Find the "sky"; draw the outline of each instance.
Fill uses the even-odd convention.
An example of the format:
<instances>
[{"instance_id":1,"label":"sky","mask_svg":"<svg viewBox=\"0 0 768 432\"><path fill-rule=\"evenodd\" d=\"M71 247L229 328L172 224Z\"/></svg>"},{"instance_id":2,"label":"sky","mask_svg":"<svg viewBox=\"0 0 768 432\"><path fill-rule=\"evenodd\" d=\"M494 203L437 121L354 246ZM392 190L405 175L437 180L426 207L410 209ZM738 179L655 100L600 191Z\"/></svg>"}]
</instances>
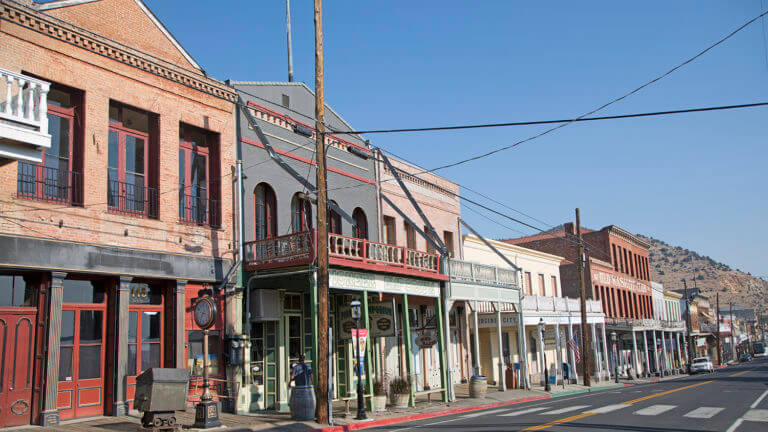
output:
<instances>
[{"instance_id":1,"label":"sky","mask_svg":"<svg viewBox=\"0 0 768 432\"><path fill-rule=\"evenodd\" d=\"M357 130L575 118L662 74L768 9L768 0L700 1L590 2L489 1L377 1L325 0L324 11L325 100ZM579 206L584 227L599 228L611 224L695 251L754 275L767 275L764 245L768 244L766 174L768 170L768 107L750 109L571 124L543 137L485 159L440 171L442 176L479 191L510 207L502 207L464 190L466 195L543 229L574 219L574 209ZM147 4L209 75L222 80L287 81L285 0L239 0L146 0ZM759 20L694 62L640 92L600 112L605 115L760 102L768 102L768 21ZM429 169L534 136L547 126L518 127L444 132L368 135L373 144ZM314 46L313 1L291 1L294 78L314 88ZM516 237L536 231L498 216L480 216L463 204L462 217L490 238ZM527 219L509 208L534 216Z\"/></svg>"}]
</instances>

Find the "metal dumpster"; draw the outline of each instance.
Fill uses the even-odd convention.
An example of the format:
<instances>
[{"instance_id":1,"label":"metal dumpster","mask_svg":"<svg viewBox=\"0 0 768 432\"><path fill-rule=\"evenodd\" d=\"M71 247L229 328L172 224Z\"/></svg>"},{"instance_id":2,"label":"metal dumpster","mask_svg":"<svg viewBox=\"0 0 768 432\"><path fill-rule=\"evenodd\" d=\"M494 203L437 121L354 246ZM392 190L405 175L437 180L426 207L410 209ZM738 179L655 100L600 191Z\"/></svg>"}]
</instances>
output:
<instances>
[{"instance_id":1,"label":"metal dumpster","mask_svg":"<svg viewBox=\"0 0 768 432\"><path fill-rule=\"evenodd\" d=\"M134 401L134 408L143 412L142 425L147 428L164 429L176 429L175 411L185 411L189 380L189 373L187 369L173 368L150 368L136 378L136 383Z\"/></svg>"}]
</instances>

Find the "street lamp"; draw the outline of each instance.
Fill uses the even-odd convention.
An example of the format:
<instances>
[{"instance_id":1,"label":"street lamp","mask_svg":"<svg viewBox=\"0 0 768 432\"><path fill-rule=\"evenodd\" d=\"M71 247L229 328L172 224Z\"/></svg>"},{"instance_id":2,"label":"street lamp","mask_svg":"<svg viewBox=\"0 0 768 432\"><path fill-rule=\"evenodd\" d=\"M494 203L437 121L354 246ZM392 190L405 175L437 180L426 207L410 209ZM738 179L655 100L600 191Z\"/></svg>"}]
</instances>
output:
<instances>
[{"instance_id":1,"label":"street lamp","mask_svg":"<svg viewBox=\"0 0 768 432\"><path fill-rule=\"evenodd\" d=\"M613 346L614 366L615 383L619 383L618 366L618 359L616 349L617 351L617 333L613 330L610 334Z\"/></svg>"},{"instance_id":2,"label":"street lamp","mask_svg":"<svg viewBox=\"0 0 768 432\"><path fill-rule=\"evenodd\" d=\"M350 304L352 317L355 323L356 336L353 340L356 350L356 357L357 361L356 365L357 379L357 420L363 420L367 419L364 399L361 372L362 367L360 355L359 321L361 317L361 303L356 297Z\"/></svg>"},{"instance_id":3,"label":"street lamp","mask_svg":"<svg viewBox=\"0 0 768 432\"><path fill-rule=\"evenodd\" d=\"M548 365L546 355L546 351L544 341L544 336L545 324L542 317L538 324L538 328L540 335L544 364L545 391L550 392L551 390L549 380Z\"/></svg>"}]
</instances>

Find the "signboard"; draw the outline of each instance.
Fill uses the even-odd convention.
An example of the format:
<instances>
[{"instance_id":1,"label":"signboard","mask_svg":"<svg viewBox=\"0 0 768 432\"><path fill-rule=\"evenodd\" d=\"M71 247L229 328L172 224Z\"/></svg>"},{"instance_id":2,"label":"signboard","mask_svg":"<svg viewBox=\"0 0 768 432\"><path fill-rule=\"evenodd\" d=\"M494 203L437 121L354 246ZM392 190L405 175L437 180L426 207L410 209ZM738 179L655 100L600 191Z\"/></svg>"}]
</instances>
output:
<instances>
[{"instance_id":1,"label":"signboard","mask_svg":"<svg viewBox=\"0 0 768 432\"><path fill-rule=\"evenodd\" d=\"M430 281L418 279L379 274L358 272L334 269L329 269L329 286L332 288L353 291L361 291L378 292L400 294L407 294L417 296L423 296L436 298L440 296L440 289L438 281Z\"/></svg>"},{"instance_id":2,"label":"signboard","mask_svg":"<svg viewBox=\"0 0 768 432\"><path fill-rule=\"evenodd\" d=\"M369 320L371 333L371 337L380 337L395 336L395 318L392 302L369 302ZM339 308L339 314L341 322L339 339L348 339L352 337L351 331L354 329L354 321L351 315L351 310L349 306L344 306Z\"/></svg>"},{"instance_id":3,"label":"signboard","mask_svg":"<svg viewBox=\"0 0 768 432\"><path fill-rule=\"evenodd\" d=\"M416 345L423 349L430 348L438 343L437 337L437 333L430 331L424 331L418 336L415 341Z\"/></svg>"},{"instance_id":4,"label":"signboard","mask_svg":"<svg viewBox=\"0 0 768 432\"><path fill-rule=\"evenodd\" d=\"M604 285L611 285L611 286L629 290L642 294L651 294L651 287L636 280L619 276L614 274L597 271L592 271L592 281Z\"/></svg>"},{"instance_id":5,"label":"signboard","mask_svg":"<svg viewBox=\"0 0 768 432\"><path fill-rule=\"evenodd\" d=\"M696 338L696 346L699 347L706 346L706 338L704 338L698 337L700 338Z\"/></svg>"},{"instance_id":6,"label":"signboard","mask_svg":"<svg viewBox=\"0 0 768 432\"><path fill-rule=\"evenodd\" d=\"M360 356L357 363L358 367L360 367L360 371L361 377L365 377L365 370L364 366L365 356L366 343L368 335L368 329L361 329L357 330L353 328L351 330L351 334L353 341L353 356L358 354L357 348L359 345L359 350Z\"/></svg>"},{"instance_id":7,"label":"signboard","mask_svg":"<svg viewBox=\"0 0 768 432\"><path fill-rule=\"evenodd\" d=\"M149 285L142 283L129 283L129 304L150 304L150 289Z\"/></svg>"}]
</instances>

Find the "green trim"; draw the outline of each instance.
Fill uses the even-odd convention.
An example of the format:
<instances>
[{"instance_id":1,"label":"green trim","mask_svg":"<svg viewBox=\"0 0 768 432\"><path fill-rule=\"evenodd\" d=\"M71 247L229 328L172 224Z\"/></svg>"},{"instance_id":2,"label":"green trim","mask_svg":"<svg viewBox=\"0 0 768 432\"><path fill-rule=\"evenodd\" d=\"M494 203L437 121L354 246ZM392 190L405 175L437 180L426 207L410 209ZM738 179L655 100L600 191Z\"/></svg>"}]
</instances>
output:
<instances>
[{"instance_id":1,"label":"green trim","mask_svg":"<svg viewBox=\"0 0 768 432\"><path fill-rule=\"evenodd\" d=\"M448 402L448 381L446 363L446 344L444 339L445 337L443 323L442 304L441 297L437 297L435 306L437 319L438 337L438 350L441 373L441 385L443 390L442 395L442 402Z\"/></svg>"},{"instance_id":2,"label":"green trim","mask_svg":"<svg viewBox=\"0 0 768 432\"><path fill-rule=\"evenodd\" d=\"M408 295L403 293L403 331L404 329L403 336L406 353L406 367L408 376L405 378L412 382L410 383L409 407L415 407L415 383L411 381L413 374L413 361L411 349L410 317L408 303Z\"/></svg>"},{"instance_id":3,"label":"green trim","mask_svg":"<svg viewBox=\"0 0 768 432\"><path fill-rule=\"evenodd\" d=\"M370 325L367 290L362 292L363 320L363 327L368 329L367 341L364 354L365 360L366 375L365 384L366 394L373 394L372 355L372 346L373 340L370 327ZM368 410L372 412L373 410L373 400L371 397L368 401Z\"/></svg>"}]
</instances>

